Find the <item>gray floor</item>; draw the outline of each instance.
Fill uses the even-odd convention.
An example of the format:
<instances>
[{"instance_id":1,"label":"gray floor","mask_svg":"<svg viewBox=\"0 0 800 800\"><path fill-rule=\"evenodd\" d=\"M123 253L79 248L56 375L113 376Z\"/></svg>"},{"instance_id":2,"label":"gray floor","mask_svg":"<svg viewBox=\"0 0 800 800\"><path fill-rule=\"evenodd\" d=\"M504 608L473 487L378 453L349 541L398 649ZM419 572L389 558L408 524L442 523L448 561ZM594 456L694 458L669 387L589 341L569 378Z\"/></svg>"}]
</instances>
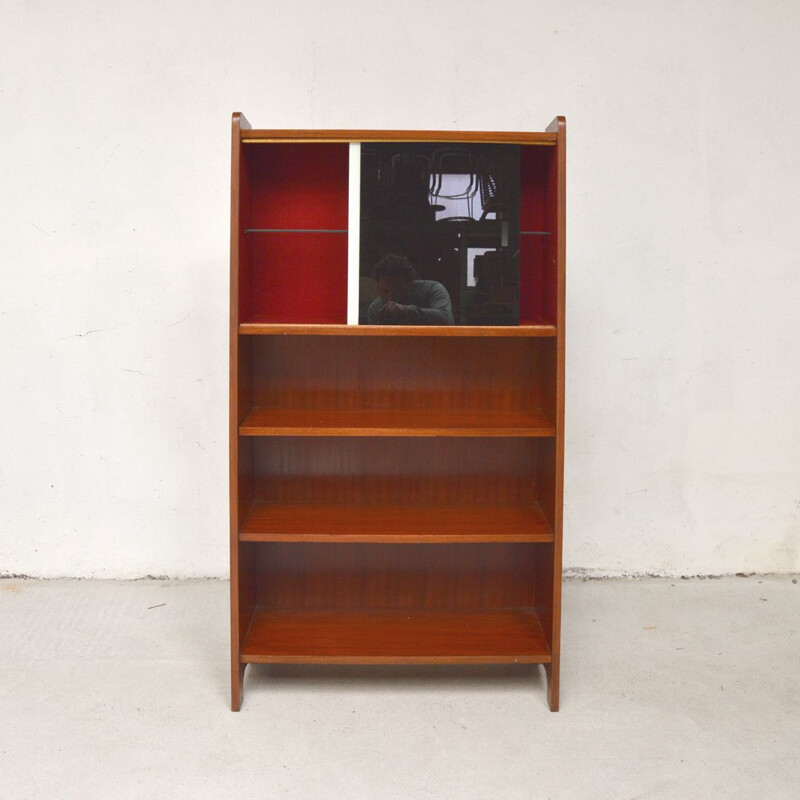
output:
<instances>
[{"instance_id":1,"label":"gray floor","mask_svg":"<svg viewBox=\"0 0 800 800\"><path fill-rule=\"evenodd\" d=\"M562 711L551 715L546 706L543 674L538 667L248 667L243 710L237 715L228 710L227 583L216 581L0 581L0 795L5 798L224 798L242 796L265 798L615 798L800 798L800 585L788 577L711 580L567 581L564 588Z\"/></svg>"}]
</instances>

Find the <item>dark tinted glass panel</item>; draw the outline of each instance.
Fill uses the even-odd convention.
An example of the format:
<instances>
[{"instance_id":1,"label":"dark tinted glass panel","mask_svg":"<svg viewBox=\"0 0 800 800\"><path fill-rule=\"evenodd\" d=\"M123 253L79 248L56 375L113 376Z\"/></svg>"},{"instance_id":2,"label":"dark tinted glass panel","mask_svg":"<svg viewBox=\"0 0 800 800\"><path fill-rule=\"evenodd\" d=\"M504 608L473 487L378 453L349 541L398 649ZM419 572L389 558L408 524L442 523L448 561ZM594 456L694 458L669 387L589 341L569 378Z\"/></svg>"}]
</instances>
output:
<instances>
[{"instance_id":1,"label":"dark tinted glass panel","mask_svg":"<svg viewBox=\"0 0 800 800\"><path fill-rule=\"evenodd\" d=\"M361 151L360 324L517 325L519 320L520 192L520 149L519 145L419 143L363 143Z\"/></svg>"}]
</instances>

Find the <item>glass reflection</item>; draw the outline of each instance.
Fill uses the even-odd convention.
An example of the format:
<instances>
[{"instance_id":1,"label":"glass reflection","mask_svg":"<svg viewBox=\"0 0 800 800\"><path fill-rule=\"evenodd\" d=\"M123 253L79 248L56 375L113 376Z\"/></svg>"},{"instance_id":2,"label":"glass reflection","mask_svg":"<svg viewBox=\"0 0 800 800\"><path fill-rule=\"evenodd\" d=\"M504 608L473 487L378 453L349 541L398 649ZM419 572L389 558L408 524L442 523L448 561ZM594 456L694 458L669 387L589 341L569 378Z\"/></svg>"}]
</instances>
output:
<instances>
[{"instance_id":1,"label":"glass reflection","mask_svg":"<svg viewBox=\"0 0 800 800\"><path fill-rule=\"evenodd\" d=\"M520 158L519 145L416 143L363 143L361 149L360 320L361 324L455 325L517 325L519 316Z\"/></svg>"}]
</instances>

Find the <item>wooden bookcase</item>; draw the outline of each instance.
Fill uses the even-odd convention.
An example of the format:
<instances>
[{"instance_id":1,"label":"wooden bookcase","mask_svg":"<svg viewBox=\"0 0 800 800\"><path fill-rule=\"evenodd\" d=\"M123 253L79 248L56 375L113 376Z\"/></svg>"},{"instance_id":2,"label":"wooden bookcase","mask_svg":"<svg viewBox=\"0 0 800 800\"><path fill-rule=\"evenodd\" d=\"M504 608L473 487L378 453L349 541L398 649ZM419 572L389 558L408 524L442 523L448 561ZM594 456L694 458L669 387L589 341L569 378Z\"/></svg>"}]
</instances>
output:
<instances>
[{"instance_id":1,"label":"wooden bookcase","mask_svg":"<svg viewBox=\"0 0 800 800\"><path fill-rule=\"evenodd\" d=\"M230 442L232 709L239 710L247 663L528 663L545 665L550 709L558 709L559 685L564 412L565 120L560 116L542 133L492 133L253 130L239 113L233 115L232 168L230 383ZM521 146L521 228L543 234L520 237L520 325L504 327L419 327L347 325L349 142L512 142Z\"/></svg>"}]
</instances>

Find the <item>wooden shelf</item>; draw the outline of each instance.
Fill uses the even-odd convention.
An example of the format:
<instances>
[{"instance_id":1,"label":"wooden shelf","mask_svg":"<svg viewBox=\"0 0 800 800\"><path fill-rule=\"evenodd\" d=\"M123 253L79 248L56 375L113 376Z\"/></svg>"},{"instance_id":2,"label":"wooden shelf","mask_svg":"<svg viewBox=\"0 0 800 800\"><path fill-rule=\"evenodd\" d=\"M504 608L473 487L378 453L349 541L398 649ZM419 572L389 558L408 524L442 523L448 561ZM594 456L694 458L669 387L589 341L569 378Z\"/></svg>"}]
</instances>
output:
<instances>
[{"instance_id":1,"label":"wooden shelf","mask_svg":"<svg viewBox=\"0 0 800 800\"><path fill-rule=\"evenodd\" d=\"M530 609L497 609L477 611L379 610L275 610L261 607L256 609L240 655L241 663L550 663L551 655L537 615Z\"/></svg>"},{"instance_id":2,"label":"wooden shelf","mask_svg":"<svg viewBox=\"0 0 800 800\"><path fill-rule=\"evenodd\" d=\"M296 505L257 505L252 507L246 517L239 536L240 541L269 542L277 541L290 542L450 543L509 542L532 543L553 542L553 533L538 505L491 507L435 507Z\"/></svg>"},{"instance_id":3,"label":"wooden shelf","mask_svg":"<svg viewBox=\"0 0 800 800\"><path fill-rule=\"evenodd\" d=\"M333 129L329 130L281 130L241 129L240 134L242 144L297 142L370 142L385 141L396 142L407 141L430 142L489 142L548 146L553 147L557 144L557 134L553 132L488 132L424 131L394 130L390 131Z\"/></svg>"},{"instance_id":4,"label":"wooden shelf","mask_svg":"<svg viewBox=\"0 0 800 800\"><path fill-rule=\"evenodd\" d=\"M255 408L249 412L239 426L239 434L245 436L386 436L527 437L551 437L555 435L554 424L539 410L527 412L406 409L395 410L391 409L334 410L306 409L291 410L281 409Z\"/></svg>"},{"instance_id":5,"label":"wooden shelf","mask_svg":"<svg viewBox=\"0 0 800 800\"><path fill-rule=\"evenodd\" d=\"M452 337L555 337L557 333L556 325L542 324L511 326L417 326L296 324L241 323L238 331L242 335L287 335L350 336L419 336Z\"/></svg>"}]
</instances>

